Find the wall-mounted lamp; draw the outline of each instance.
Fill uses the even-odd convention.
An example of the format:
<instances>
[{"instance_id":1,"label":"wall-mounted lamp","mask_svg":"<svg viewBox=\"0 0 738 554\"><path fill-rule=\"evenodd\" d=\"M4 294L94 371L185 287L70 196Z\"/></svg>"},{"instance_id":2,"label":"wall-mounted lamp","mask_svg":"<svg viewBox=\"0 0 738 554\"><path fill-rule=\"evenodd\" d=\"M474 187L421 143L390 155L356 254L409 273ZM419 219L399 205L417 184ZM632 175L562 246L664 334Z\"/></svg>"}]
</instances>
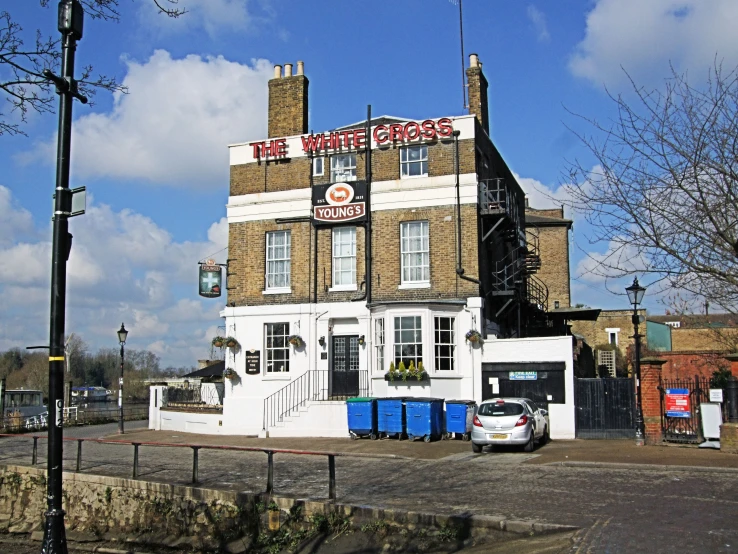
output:
<instances>
[{"instance_id":1,"label":"wall-mounted lamp","mask_svg":"<svg viewBox=\"0 0 738 554\"><path fill-rule=\"evenodd\" d=\"M360 335L358 338L358 344L360 345L364 345L365 343L365 337L364 335Z\"/></svg>"},{"instance_id":2,"label":"wall-mounted lamp","mask_svg":"<svg viewBox=\"0 0 738 554\"><path fill-rule=\"evenodd\" d=\"M326 336L321 336L318 341L320 345L320 346L324 347L326 342L325 337Z\"/></svg>"}]
</instances>

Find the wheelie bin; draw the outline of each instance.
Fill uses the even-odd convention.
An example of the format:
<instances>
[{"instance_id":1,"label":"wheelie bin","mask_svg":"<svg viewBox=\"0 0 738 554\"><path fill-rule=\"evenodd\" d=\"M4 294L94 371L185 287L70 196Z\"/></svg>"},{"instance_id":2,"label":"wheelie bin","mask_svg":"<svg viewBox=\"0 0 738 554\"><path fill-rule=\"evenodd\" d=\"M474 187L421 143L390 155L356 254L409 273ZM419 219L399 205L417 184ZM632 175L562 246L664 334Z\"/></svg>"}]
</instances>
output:
<instances>
[{"instance_id":1,"label":"wheelie bin","mask_svg":"<svg viewBox=\"0 0 738 554\"><path fill-rule=\"evenodd\" d=\"M376 399L368 397L355 397L346 400L349 433L352 439L368 436L372 440L378 439L377 424L377 404Z\"/></svg>"},{"instance_id":2,"label":"wheelie bin","mask_svg":"<svg viewBox=\"0 0 738 554\"><path fill-rule=\"evenodd\" d=\"M460 437L465 441L471 440L470 439L476 402L469 400L446 400L445 430L447 438L453 434Z\"/></svg>"},{"instance_id":3,"label":"wheelie bin","mask_svg":"<svg viewBox=\"0 0 738 554\"><path fill-rule=\"evenodd\" d=\"M409 439L422 438L426 442L442 438L443 430L443 406L444 400L437 398L406 398L406 432Z\"/></svg>"},{"instance_id":4,"label":"wheelie bin","mask_svg":"<svg viewBox=\"0 0 738 554\"><path fill-rule=\"evenodd\" d=\"M387 437L396 435L398 439L402 439L406 431L405 426L406 422L405 413L405 397L395 397L393 398L383 398L377 399L377 429L379 434Z\"/></svg>"}]
</instances>

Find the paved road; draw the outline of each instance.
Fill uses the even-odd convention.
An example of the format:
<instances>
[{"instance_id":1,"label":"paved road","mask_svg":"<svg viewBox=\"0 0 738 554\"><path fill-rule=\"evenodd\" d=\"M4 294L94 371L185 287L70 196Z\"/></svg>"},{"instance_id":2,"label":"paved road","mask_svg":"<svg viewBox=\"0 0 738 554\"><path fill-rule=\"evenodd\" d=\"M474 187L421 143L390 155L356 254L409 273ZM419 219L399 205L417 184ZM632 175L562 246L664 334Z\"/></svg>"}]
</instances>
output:
<instances>
[{"instance_id":1,"label":"paved road","mask_svg":"<svg viewBox=\"0 0 738 554\"><path fill-rule=\"evenodd\" d=\"M457 443L447 455L430 459L399 459L337 458L337 493L341 502L400 508L423 512L487 514L519 519L534 519L545 522L581 526L573 552L683 553L738 552L738 472L718 468L680 469L657 466L609 467L569 467L540 464L548 447L558 457L556 442L538 451L541 456L513 452L472 454L467 443ZM255 491L264 490L266 483L266 456L262 453L201 450L199 463L201 484L205 487ZM275 493L301 497L327 497L327 458L279 454L275 456ZM191 476L191 449L177 449L175 456L169 447L141 447L140 455L140 479L187 484ZM82 471L125 477L131 476L132 446L88 443L84 445ZM27 439L3 439L0 450L0 463L29 463L30 451ZM65 469L74 470L76 448L65 449ZM144 431L129 436L150 440ZM430 445L415 443L408 446L418 450ZM661 457L668 459L671 449L662 449ZM391 448L382 441L371 448ZM351 448L359 442L344 441ZM105 430L93 431L99 437Z\"/></svg>"}]
</instances>

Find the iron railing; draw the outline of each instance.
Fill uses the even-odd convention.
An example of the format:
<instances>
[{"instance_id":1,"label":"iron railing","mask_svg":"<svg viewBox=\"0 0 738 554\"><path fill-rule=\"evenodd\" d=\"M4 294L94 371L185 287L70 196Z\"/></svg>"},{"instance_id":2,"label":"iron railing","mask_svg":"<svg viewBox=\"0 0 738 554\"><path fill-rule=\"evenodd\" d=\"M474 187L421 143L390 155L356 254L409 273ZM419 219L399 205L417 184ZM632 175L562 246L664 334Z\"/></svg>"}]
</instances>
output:
<instances>
[{"instance_id":1,"label":"iron railing","mask_svg":"<svg viewBox=\"0 0 738 554\"><path fill-rule=\"evenodd\" d=\"M63 423L65 427L113 422L117 422L119 418L119 412L117 406L112 409L90 409L73 406L64 408ZM0 418L0 430L12 433L46 429L48 425L48 411L33 416L11 415ZM126 406L124 403L124 420L131 421L147 419L149 415L149 405L132 405Z\"/></svg>"},{"instance_id":2,"label":"iron railing","mask_svg":"<svg viewBox=\"0 0 738 554\"><path fill-rule=\"evenodd\" d=\"M162 396L162 407L168 407L173 408L177 407L188 408L221 408L223 403L223 388L215 386L205 386L201 385L190 387L167 387Z\"/></svg>"},{"instance_id":3,"label":"iron railing","mask_svg":"<svg viewBox=\"0 0 738 554\"><path fill-rule=\"evenodd\" d=\"M132 479L140 479L139 453L140 447L179 448L192 449L192 476L191 483L195 485L200 484L199 471L199 450L243 452L262 452L267 454L267 478L265 494L274 494L274 455L279 454L285 454L315 456L326 456L328 460L328 498L333 501L337 500L335 461L337 457L356 458L390 459L399 460L400 456L389 454L376 454L321 451L312 451L256 447L189 444L176 444L152 442L139 442L103 439L93 439L63 438L65 442L77 441L75 472L80 473L82 469L82 443L133 446L132 471ZM36 466L38 462L38 440L45 440L46 436L32 435L6 435L0 434L0 438L24 438L33 439L31 459L31 465Z\"/></svg>"},{"instance_id":4,"label":"iron railing","mask_svg":"<svg viewBox=\"0 0 738 554\"><path fill-rule=\"evenodd\" d=\"M298 413L299 409L314 401L341 400L352 397L365 396L369 394L369 378L367 370L336 371L324 370L310 370L298 377L282 388L266 398L263 403L263 430L267 431L278 423L283 422L285 418L293 416Z\"/></svg>"},{"instance_id":5,"label":"iron railing","mask_svg":"<svg viewBox=\"0 0 738 554\"><path fill-rule=\"evenodd\" d=\"M661 418L663 439L668 442L691 443L699 443L702 439L702 431L700 427L700 404L709 401L710 380L695 374L694 378L662 380L659 388L661 395ZM667 389L684 389L688 390L689 407L688 417L669 417L666 412L666 393Z\"/></svg>"}]
</instances>

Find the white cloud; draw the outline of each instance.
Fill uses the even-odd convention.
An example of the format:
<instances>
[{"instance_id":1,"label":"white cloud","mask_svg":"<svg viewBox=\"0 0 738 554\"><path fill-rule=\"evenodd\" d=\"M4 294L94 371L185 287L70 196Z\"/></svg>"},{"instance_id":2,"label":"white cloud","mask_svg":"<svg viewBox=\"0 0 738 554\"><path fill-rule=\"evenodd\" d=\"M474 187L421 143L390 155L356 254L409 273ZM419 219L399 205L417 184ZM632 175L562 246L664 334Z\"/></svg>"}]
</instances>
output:
<instances>
[{"instance_id":1,"label":"white cloud","mask_svg":"<svg viewBox=\"0 0 738 554\"><path fill-rule=\"evenodd\" d=\"M122 84L128 87L129 94L115 93L113 109L108 113L95 113L81 116L74 124L72 160L77 177L110 177L120 179L136 179L178 187L186 186L206 189L228 182L228 144L266 136L267 82L272 73L272 66L267 60L254 60L251 66L229 61L221 56L204 58L194 55L174 60L167 51L157 50L146 63L127 61L128 71ZM53 137L24 160L52 160L57 138Z\"/></svg>"},{"instance_id":2,"label":"white cloud","mask_svg":"<svg viewBox=\"0 0 738 554\"><path fill-rule=\"evenodd\" d=\"M533 25L537 35L537 40L540 42L548 42L550 39L550 35L547 26L545 14L533 5L528 5L526 14Z\"/></svg>"},{"instance_id":3,"label":"white cloud","mask_svg":"<svg viewBox=\"0 0 738 554\"><path fill-rule=\"evenodd\" d=\"M74 240L68 265L66 331L79 333L93 348L114 344L114 332L123 320L130 332L129 341L133 348L145 348L151 344L164 344L155 353L165 356L162 363L189 366L209 354L209 343L205 335L206 329L217 326L224 299L206 300L197 296L197 261L220 250L215 259L224 262L228 254L222 250L227 244L227 224L225 218L212 224L208 231L208 240L200 242L176 242L168 232L149 218L128 210L117 212L105 205L97 205L91 198L85 216L73 219L72 230ZM16 345L22 347L35 340L47 341L51 250L48 231L42 240L20 240L5 246L0 243L0 257L6 262L0 266L0 311L4 320L0 330L0 351ZM18 229L27 229L28 222L23 208L14 205L12 196L7 192L2 215L10 236L18 236Z\"/></svg>"},{"instance_id":4,"label":"white cloud","mask_svg":"<svg viewBox=\"0 0 738 554\"><path fill-rule=\"evenodd\" d=\"M33 221L30 212L15 205L12 199L12 194L10 190L0 184L0 246L12 244L16 237L33 232Z\"/></svg>"},{"instance_id":5,"label":"white cloud","mask_svg":"<svg viewBox=\"0 0 738 554\"><path fill-rule=\"evenodd\" d=\"M587 79L598 85L605 84L615 86L626 78L623 68L640 83L650 79L659 79L667 74L670 61L679 72L690 69L702 75L716 58L733 67L738 61L738 36L734 29L738 16L738 3L733 0L632 0L596 0L595 6L587 15L585 37L577 46L569 61L569 69L576 76Z\"/></svg>"},{"instance_id":6,"label":"white cloud","mask_svg":"<svg viewBox=\"0 0 738 554\"><path fill-rule=\"evenodd\" d=\"M158 28L161 32L169 34L191 32L196 29L203 28L212 38L225 31L242 31L253 27L254 19L248 8L249 0L178 0L176 4L168 5L166 0L159 3L164 7L187 10L187 14L175 19L170 18L160 13L154 2L146 2L142 3L140 14L140 20L149 27Z\"/></svg>"}]
</instances>

